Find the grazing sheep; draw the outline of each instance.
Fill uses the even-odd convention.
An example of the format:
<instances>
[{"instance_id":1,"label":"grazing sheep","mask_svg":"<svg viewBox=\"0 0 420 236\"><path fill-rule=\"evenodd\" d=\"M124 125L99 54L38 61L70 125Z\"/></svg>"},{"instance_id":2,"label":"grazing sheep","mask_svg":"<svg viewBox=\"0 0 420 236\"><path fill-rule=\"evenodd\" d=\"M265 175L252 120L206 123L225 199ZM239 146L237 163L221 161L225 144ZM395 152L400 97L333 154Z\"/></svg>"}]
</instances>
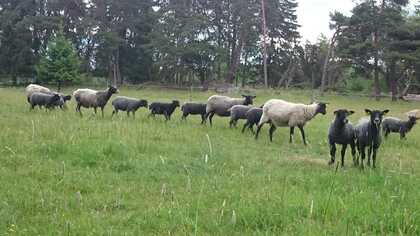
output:
<instances>
[{"instance_id":1,"label":"grazing sheep","mask_svg":"<svg viewBox=\"0 0 420 236\"><path fill-rule=\"evenodd\" d=\"M229 126L232 127L232 126L236 127L237 121L240 119L246 119L246 113L253 107L249 106L241 105L234 105L229 109L230 113L231 121L230 119Z\"/></svg>"},{"instance_id":2,"label":"grazing sheep","mask_svg":"<svg viewBox=\"0 0 420 236\"><path fill-rule=\"evenodd\" d=\"M326 114L326 103L315 103L308 105L288 102L283 100L277 99L271 99L264 104L263 109L263 114L259 122L255 138L257 139L261 128L265 123L270 123L271 125L269 132L270 136L270 141L272 141L272 136L277 127L283 127L287 126L290 127L290 143L292 142L294 133L294 128L297 126L300 130L302 136L303 142L306 146L306 140L304 130L303 128L306 123L312 119L318 114L320 113L324 115Z\"/></svg>"},{"instance_id":3,"label":"grazing sheep","mask_svg":"<svg viewBox=\"0 0 420 236\"><path fill-rule=\"evenodd\" d=\"M173 100L172 103L165 103L155 102L151 104L150 103L149 109L151 112L149 116L154 116L157 114L162 114L164 115L166 120L170 120L170 118L175 109L180 106L179 101L175 100Z\"/></svg>"},{"instance_id":4,"label":"grazing sheep","mask_svg":"<svg viewBox=\"0 0 420 236\"><path fill-rule=\"evenodd\" d=\"M90 89L78 89L72 93L77 103L76 112L78 112L82 116L81 110L80 108L82 107L89 108L93 107L94 109L95 115L97 111L97 107L101 107L102 117L104 116L103 110L105 106L110 98L114 93L118 93L118 89L115 87L111 86L107 89L102 91L98 91Z\"/></svg>"},{"instance_id":5,"label":"grazing sheep","mask_svg":"<svg viewBox=\"0 0 420 236\"><path fill-rule=\"evenodd\" d=\"M130 112L132 112L134 118L135 116L135 112L141 107L146 107L147 109L148 104L147 100L145 100L133 98L122 96L118 96L112 101L112 105L114 109L112 113L112 115L117 114L119 110L125 111L127 112L127 116L129 116Z\"/></svg>"},{"instance_id":6,"label":"grazing sheep","mask_svg":"<svg viewBox=\"0 0 420 236\"><path fill-rule=\"evenodd\" d=\"M417 118L413 116L410 116L407 121L403 121L397 118L391 117L387 117L383 119L382 126L385 138L392 132L396 133L400 133L400 139L404 139L407 133L413 128L416 123Z\"/></svg>"},{"instance_id":7,"label":"grazing sheep","mask_svg":"<svg viewBox=\"0 0 420 236\"><path fill-rule=\"evenodd\" d=\"M365 148L369 146L368 157L368 161L367 163L370 167L370 159L372 155L373 167L374 169L376 166L376 156L377 150L380 146L381 142L381 137L380 133L381 127L381 123L384 115L390 111L388 110L381 111L377 110L373 110L365 109L366 113L370 115L370 118L362 118L358 123L355 128L356 139L356 143L358 151L361 156L361 168L363 168L363 162L365 158ZM357 157L356 163L357 165L359 161Z\"/></svg>"},{"instance_id":8,"label":"grazing sheep","mask_svg":"<svg viewBox=\"0 0 420 236\"><path fill-rule=\"evenodd\" d=\"M226 96L214 95L208 98L206 109L206 114L205 119L209 118L210 124L211 126L212 124L212 119L215 114L219 116L224 117L230 116L230 114L229 110L232 106L237 105L251 105L253 104L253 100L257 96L242 95L243 98L231 98Z\"/></svg>"},{"instance_id":9,"label":"grazing sheep","mask_svg":"<svg viewBox=\"0 0 420 236\"><path fill-rule=\"evenodd\" d=\"M355 147L355 133L353 125L349 123L347 117L354 113L354 111L349 111L345 109L342 109L334 111L335 119L330 125L328 135L328 139L330 147L330 151L331 159L329 163L331 165L335 163L336 144L342 144L341 155L341 166L344 167L344 159L346 151L347 145L350 145L353 158L353 162L355 163L355 156L356 152Z\"/></svg>"},{"instance_id":10,"label":"grazing sheep","mask_svg":"<svg viewBox=\"0 0 420 236\"><path fill-rule=\"evenodd\" d=\"M183 112L182 119L184 120L186 119L188 115L201 115L202 120L200 124L204 124L206 120L205 118L206 112L206 104L200 103L186 103L182 105L181 110Z\"/></svg>"},{"instance_id":11,"label":"grazing sheep","mask_svg":"<svg viewBox=\"0 0 420 236\"><path fill-rule=\"evenodd\" d=\"M263 109L261 108L252 107L250 110L245 113L246 120L247 120L243 127L242 132L243 133L247 126L251 131L253 133L255 133L253 129L253 126L258 124L263 113Z\"/></svg>"},{"instance_id":12,"label":"grazing sheep","mask_svg":"<svg viewBox=\"0 0 420 236\"><path fill-rule=\"evenodd\" d=\"M51 108L54 104L54 103L60 99L60 96L57 94L48 94L37 92L33 92L30 97L29 100L29 102L32 110L35 106L39 106L41 109L44 105L45 107L46 108Z\"/></svg>"}]
</instances>

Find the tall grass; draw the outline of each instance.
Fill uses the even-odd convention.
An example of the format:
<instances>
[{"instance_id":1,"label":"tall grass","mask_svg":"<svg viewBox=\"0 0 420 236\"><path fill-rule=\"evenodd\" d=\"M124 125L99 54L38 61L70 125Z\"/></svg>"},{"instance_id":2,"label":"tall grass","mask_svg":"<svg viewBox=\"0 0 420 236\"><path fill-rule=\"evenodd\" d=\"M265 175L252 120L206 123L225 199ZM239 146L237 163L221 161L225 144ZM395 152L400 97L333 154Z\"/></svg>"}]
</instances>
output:
<instances>
[{"instance_id":1,"label":"tall grass","mask_svg":"<svg viewBox=\"0 0 420 236\"><path fill-rule=\"evenodd\" d=\"M394 116L404 117L403 113L417 106L413 103L391 103L385 100L379 103L366 98L327 95L323 100L330 102L327 116L318 116L306 126L309 145L303 146L300 135L296 135L294 144L288 144L288 130L283 128L276 130L273 144L268 141L267 126L263 131L260 139L256 141L249 132L241 134L239 129L229 129L227 118L215 117L213 127L201 126L199 117L189 117L187 121L181 121L179 109L168 123L162 118L148 118L146 110L139 110L135 120L122 113L111 119L111 107L107 106L105 119L94 115L92 110L85 110L82 119L74 112L74 102L70 102L68 111L29 111L22 88L14 89L0 89L0 234L43 235L162 235L194 234L199 235L255 235L278 234L312 235L397 234L418 235L420 218L419 182L420 158L418 151L420 136L416 126L405 141L400 141L398 135L394 135L384 142L378 154L378 167L374 170L368 168L363 171L352 167L349 152L346 161L346 168L328 167L329 153L326 136L333 109L348 108L358 112L350 119L355 122L363 115L364 108L389 108ZM174 99L204 101L211 93L172 91L122 89L120 94L162 101ZM260 105L269 98L280 98L301 102L309 102L311 95L310 91L258 91L256 104Z\"/></svg>"}]
</instances>

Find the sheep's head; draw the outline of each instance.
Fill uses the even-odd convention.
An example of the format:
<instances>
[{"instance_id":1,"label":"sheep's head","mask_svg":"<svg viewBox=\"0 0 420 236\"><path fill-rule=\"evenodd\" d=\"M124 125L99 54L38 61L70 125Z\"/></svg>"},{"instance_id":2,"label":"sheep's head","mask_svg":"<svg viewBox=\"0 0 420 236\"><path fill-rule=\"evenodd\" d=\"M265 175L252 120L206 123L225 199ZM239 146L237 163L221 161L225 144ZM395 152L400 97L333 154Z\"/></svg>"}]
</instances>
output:
<instances>
[{"instance_id":1,"label":"sheep's head","mask_svg":"<svg viewBox=\"0 0 420 236\"><path fill-rule=\"evenodd\" d=\"M316 102L317 106L316 113L320 113L324 115L325 115L327 111L326 112L327 103L319 102L317 104Z\"/></svg>"},{"instance_id":2,"label":"sheep's head","mask_svg":"<svg viewBox=\"0 0 420 236\"><path fill-rule=\"evenodd\" d=\"M55 93L56 94L53 94L52 98L51 103L53 103L61 99L61 96L59 94Z\"/></svg>"},{"instance_id":3,"label":"sheep's head","mask_svg":"<svg viewBox=\"0 0 420 236\"><path fill-rule=\"evenodd\" d=\"M353 112L355 111L349 111L345 109L341 109L334 111L334 113L336 122L338 122L342 125L344 125L348 123L348 121L347 117L355 113Z\"/></svg>"},{"instance_id":4,"label":"sheep's head","mask_svg":"<svg viewBox=\"0 0 420 236\"><path fill-rule=\"evenodd\" d=\"M111 94L115 94L119 93L119 91L116 87L112 86L109 86L108 90Z\"/></svg>"},{"instance_id":5,"label":"sheep's head","mask_svg":"<svg viewBox=\"0 0 420 236\"><path fill-rule=\"evenodd\" d=\"M71 97L73 96L69 95L65 95L67 96L62 96L62 97L64 101L65 102L71 100Z\"/></svg>"},{"instance_id":6,"label":"sheep's head","mask_svg":"<svg viewBox=\"0 0 420 236\"><path fill-rule=\"evenodd\" d=\"M365 111L369 116L370 114L370 122L374 124L377 128L378 127L380 126L384 115L388 113L390 111L387 109L382 111L376 110L365 109Z\"/></svg>"},{"instance_id":7,"label":"sheep's head","mask_svg":"<svg viewBox=\"0 0 420 236\"><path fill-rule=\"evenodd\" d=\"M408 118L409 123L414 124L416 124L418 118L417 118L414 116L409 116L409 120Z\"/></svg>"},{"instance_id":8,"label":"sheep's head","mask_svg":"<svg viewBox=\"0 0 420 236\"><path fill-rule=\"evenodd\" d=\"M147 100L140 100L139 103L139 107L148 107L148 103Z\"/></svg>"},{"instance_id":9,"label":"sheep's head","mask_svg":"<svg viewBox=\"0 0 420 236\"><path fill-rule=\"evenodd\" d=\"M257 96L247 95L242 95L243 98L245 98L243 106L244 105L252 105L253 103L253 99L257 98L255 97Z\"/></svg>"},{"instance_id":10,"label":"sheep's head","mask_svg":"<svg viewBox=\"0 0 420 236\"><path fill-rule=\"evenodd\" d=\"M180 105L179 101L177 100L173 100L172 103L175 107L179 107Z\"/></svg>"}]
</instances>

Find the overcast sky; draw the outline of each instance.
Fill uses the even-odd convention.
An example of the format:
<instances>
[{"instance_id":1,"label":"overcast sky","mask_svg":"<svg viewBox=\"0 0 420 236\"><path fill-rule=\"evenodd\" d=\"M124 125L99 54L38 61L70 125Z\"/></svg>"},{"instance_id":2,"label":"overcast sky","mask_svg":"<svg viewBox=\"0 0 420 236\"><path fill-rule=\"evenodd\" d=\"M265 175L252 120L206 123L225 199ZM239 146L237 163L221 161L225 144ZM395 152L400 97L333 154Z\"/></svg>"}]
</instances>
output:
<instances>
[{"instance_id":1,"label":"overcast sky","mask_svg":"<svg viewBox=\"0 0 420 236\"><path fill-rule=\"evenodd\" d=\"M338 11L344 13L345 15L349 15L352 8L353 8L354 4L352 0L297 0L298 4L299 4L297 12L298 14L298 21L301 26L300 31L302 38L302 43L309 39L313 44L321 33L322 33L329 37L333 34L331 32L329 29L329 13L331 12ZM417 1L413 0L410 0L411 4L413 4Z\"/></svg>"}]
</instances>

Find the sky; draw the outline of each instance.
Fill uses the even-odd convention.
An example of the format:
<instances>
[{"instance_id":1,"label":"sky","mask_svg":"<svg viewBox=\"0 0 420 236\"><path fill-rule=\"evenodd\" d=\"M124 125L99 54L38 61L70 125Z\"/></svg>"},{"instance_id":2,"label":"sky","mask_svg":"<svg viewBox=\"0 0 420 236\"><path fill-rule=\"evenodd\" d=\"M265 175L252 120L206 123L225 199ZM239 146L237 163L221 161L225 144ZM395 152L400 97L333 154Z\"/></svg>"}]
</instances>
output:
<instances>
[{"instance_id":1,"label":"sky","mask_svg":"<svg viewBox=\"0 0 420 236\"><path fill-rule=\"evenodd\" d=\"M308 40L314 44L321 33L328 37L332 36L332 32L329 28L330 12L339 11L346 15L350 15L350 12L354 5L353 0L297 0L298 4L297 15L298 13L298 22L301 26L300 31L302 38L302 42ZM415 0L410 0L412 6L414 4Z\"/></svg>"}]
</instances>

